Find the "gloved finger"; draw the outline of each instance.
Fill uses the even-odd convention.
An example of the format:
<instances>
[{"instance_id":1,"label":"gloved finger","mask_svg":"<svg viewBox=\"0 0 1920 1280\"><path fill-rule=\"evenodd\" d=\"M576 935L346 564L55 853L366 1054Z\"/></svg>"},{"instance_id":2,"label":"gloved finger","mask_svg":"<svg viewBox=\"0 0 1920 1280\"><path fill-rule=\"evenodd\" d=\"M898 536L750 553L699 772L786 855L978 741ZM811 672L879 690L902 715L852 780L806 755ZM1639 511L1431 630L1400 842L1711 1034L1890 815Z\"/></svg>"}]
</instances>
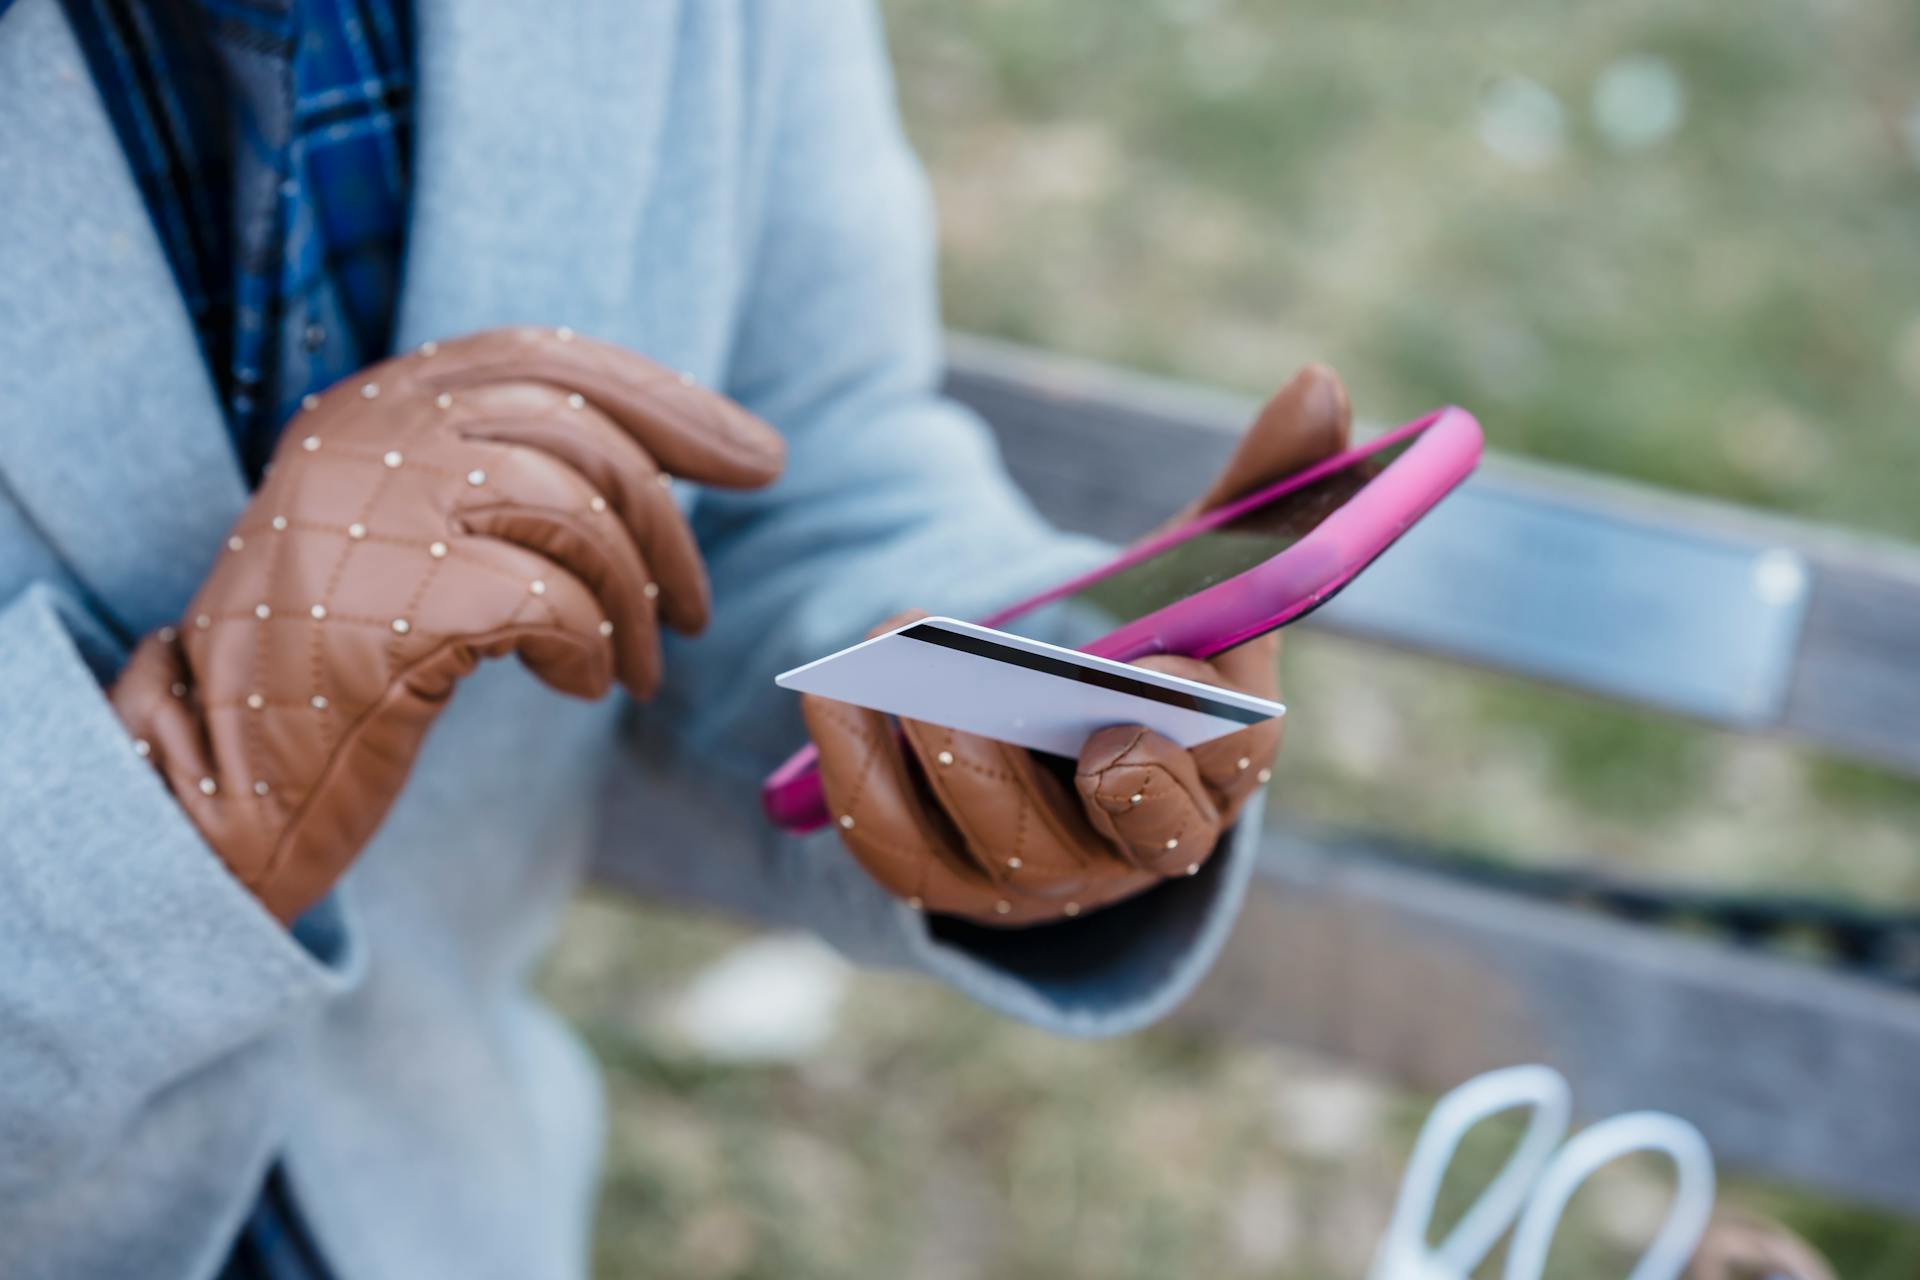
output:
<instances>
[{"instance_id":1,"label":"gloved finger","mask_svg":"<svg viewBox=\"0 0 1920 1280\"><path fill-rule=\"evenodd\" d=\"M1057 914L1067 901L1086 906L1096 884L1138 870L1121 860L1087 823L1072 793L1025 748L905 718L899 724L929 792L957 833L966 855L1000 894L989 906L998 916L1011 917L1017 908L1053 903Z\"/></svg>"},{"instance_id":2,"label":"gloved finger","mask_svg":"<svg viewBox=\"0 0 1920 1280\"><path fill-rule=\"evenodd\" d=\"M393 636L392 670L406 669L409 687L428 700L443 700L480 659L516 653L533 674L557 691L588 699L601 697L612 685L618 665L599 599L579 578L548 557L507 541L479 535L454 535L436 556L436 570L422 583L407 632ZM457 661L437 661L443 650L449 650Z\"/></svg>"},{"instance_id":3,"label":"gloved finger","mask_svg":"<svg viewBox=\"0 0 1920 1280\"><path fill-rule=\"evenodd\" d=\"M1007 914L1020 913L1029 897L1052 903L1060 914L1073 914L1118 900L1150 885L1157 875L1181 874L1212 845L1191 831L1183 853L1173 805L1158 797L1142 817L1169 828L1149 838L1146 824L1129 828L1139 839L1120 838L1117 829L1093 819L1067 785L1031 752L1009 743L904 719L900 725L928 786L984 875L1005 893L1013 906ZM878 626L872 634L881 634L926 614L912 609ZM1196 783L1201 804L1212 806Z\"/></svg>"},{"instance_id":4,"label":"gloved finger","mask_svg":"<svg viewBox=\"0 0 1920 1280\"><path fill-rule=\"evenodd\" d=\"M1110 726L1091 735L1082 750L1075 774L1075 786L1091 827L1123 851L1131 861L1163 877L1196 873L1213 849L1220 827L1218 810L1188 751L1152 730L1141 726Z\"/></svg>"},{"instance_id":5,"label":"gloved finger","mask_svg":"<svg viewBox=\"0 0 1920 1280\"><path fill-rule=\"evenodd\" d=\"M934 910L1007 927L1074 916L1119 896L1100 891L1118 872L1127 871L1096 845L1092 848L1104 865L1090 868L1085 857L1069 853L1056 841L1020 842L1011 849L996 847L991 839L969 842L954 819L956 786L940 787L933 778L952 784L985 759L987 771L1013 760L1024 768L1032 758L1022 749L933 726L902 720L897 730L889 729L888 749L911 752L921 777L939 805L933 820L954 857L968 864L970 893L965 899L943 894ZM1012 797L987 795L979 798L979 808L1000 810L1018 828L1042 825L1017 816ZM918 608L904 610L869 629L868 639L897 629L930 614ZM976 806L968 802L959 811L970 815Z\"/></svg>"},{"instance_id":6,"label":"gloved finger","mask_svg":"<svg viewBox=\"0 0 1920 1280\"><path fill-rule=\"evenodd\" d=\"M587 501L597 510L597 498L623 522L660 587L659 607L667 625L689 636L706 627L713 601L700 548L660 468L639 445L593 405L535 384L509 382L469 392L455 408L462 438L517 444L555 456L582 474L595 493Z\"/></svg>"},{"instance_id":7,"label":"gloved finger","mask_svg":"<svg viewBox=\"0 0 1920 1280\"><path fill-rule=\"evenodd\" d=\"M1192 663L1207 675L1192 674L1188 677L1271 701L1279 696L1278 664L1282 641L1280 631L1273 631L1201 661L1168 655L1156 655L1141 659L1139 665L1166 671Z\"/></svg>"},{"instance_id":8,"label":"gloved finger","mask_svg":"<svg viewBox=\"0 0 1920 1280\"><path fill-rule=\"evenodd\" d=\"M1351 428L1351 403L1345 387L1331 369L1318 363L1305 366L1263 406L1211 488L1186 510L1186 516L1214 509L1280 480L1348 446Z\"/></svg>"},{"instance_id":9,"label":"gloved finger","mask_svg":"<svg viewBox=\"0 0 1920 1280\"><path fill-rule=\"evenodd\" d=\"M970 858L965 856L942 816L922 797L888 718L878 712L807 694L800 703L808 734L818 749L820 779L837 832L852 856L883 888L916 909L965 915L997 896Z\"/></svg>"},{"instance_id":10,"label":"gloved finger","mask_svg":"<svg viewBox=\"0 0 1920 1280\"><path fill-rule=\"evenodd\" d=\"M924 889L901 891L899 878L875 874L891 889L931 910L997 926L1017 927L1070 918L1137 894L1159 877L1136 866L1091 830L1073 795L1030 751L994 740L911 721L901 721L897 732L885 716L810 695L802 701L811 735L821 754L822 782L832 805L837 794L869 804L879 784L859 792L834 777L845 769L850 729L835 730L831 718L844 715L848 726L858 725L859 758L885 764L885 794L904 796L919 827L915 840L937 842L944 871ZM873 871L874 848L896 847L861 813L835 808L836 822L851 816L856 825L840 828L857 857ZM929 615L910 608L874 626L870 638Z\"/></svg>"},{"instance_id":11,"label":"gloved finger","mask_svg":"<svg viewBox=\"0 0 1920 1280\"><path fill-rule=\"evenodd\" d=\"M1278 718L1197 746L1189 752L1196 769L1217 807L1221 829L1232 824L1248 800L1262 789L1272 778L1272 769L1283 734L1284 718Z\"/></svg>"},{"instance_id":12,"label":"gloved finger","mask_svg":"<svg viewBox=\"0 0 1920 1280\"><path fill-rule=\"evenodd\" d=\"M198 717L185 713L188 702L202 697L174 628L146 636L136 647L114 685L114 704L124 724L142 726L133 747L167 778L178 795L189 798L198 793L198 779L215 774L210 746Z\"/></svg>"},{"instance_id":13,"label":"gloved finger","mask_svg":"<svg viewBox=\"0 0 1920 1280\"><path fill-rule=\"evenodd\" d=\"M523 547L570 571L597 599L617 657L620 679L637 698L648 699L657 690L663 667L656 608L661 591L626 527L603 508L595 511L591 500L599 496L575 471L542 451L476 443L485 482L467 485L455 509L454 526L467 533L486 535Z\"/></svg>"},{"instance_id":14,"label":"gloved finger","mask_svg":"<svg viewBox=\"0 0 1920 1280\"><path fill-rule=\"evenodd\" d=\"M657 606L668 625L687 635L703 630L710 613L710 586L695 537L665 482L667 478L647 452L594 406L537 383L489 385L468 393L453 407L456 430L466 439L524 446L560 459L582 476L594 491L588 500L590 509L609 508L625 525L660 590Z\"/></svg>"},{"instance_id":15,"label":"gloved finger","mask_svg":"<svg viewBox=\"0 0 1920 1280\"><path fill-rule=\"evenodd\" d=\"M1270 780L1272 767L1284 733L1284 717L1276 718L1194 747L1188 752L1219 813L1219 827L1229 826L1248 799ZM1280 638L1276 632L1217 655L1210 662L1164 654L1141 659L1138 664L1162 672L1271 699L1278 696L1277 668Z\"/></svg>"},{"instance_id":16,"label":"gloved finger","mask_svg":"<svg viewBox=\"0 0 1920 1280\"><path fill-rule=\"evenodd\" d=\"M784 467L785 444L773 429L731 399L632 351L562 330L521 328L491 331L440 344L433 355L406 357L409 375L458 397L463 389L494 382L535 380L578 395L604 412L671 473L702 483L732 488L759 488L774 481Z\"/></svg>"},{"instance_id":17,"label":"gloved finger","mask_svg":"<svg viewBox=\"0 0 1920 1280\"><path fill-rule=\"evenodd\" d=\"M912 622L932 615L925 609L911 608L902 611L877 624L868 631L865 638L872 639L893 630L903 627Z\"/></svg>"}]
</instances>

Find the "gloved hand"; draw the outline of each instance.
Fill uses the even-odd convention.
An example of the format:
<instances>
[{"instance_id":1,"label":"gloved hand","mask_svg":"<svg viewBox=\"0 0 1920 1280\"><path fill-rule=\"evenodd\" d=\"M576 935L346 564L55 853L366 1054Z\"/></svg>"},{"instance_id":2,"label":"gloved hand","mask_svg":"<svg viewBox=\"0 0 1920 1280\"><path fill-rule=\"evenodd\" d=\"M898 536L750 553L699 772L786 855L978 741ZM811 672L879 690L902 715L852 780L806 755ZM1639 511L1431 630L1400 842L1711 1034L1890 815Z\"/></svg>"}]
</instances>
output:
<instances>
[{"instance_id":1,"label":"gloved hand","mask_svg":"<svg viewBox=\"0 0 1920 1280\"><path fill-rule=\"evenodd\" d=\"M287 426L267 474L181 624L146 636L109 693L116 712L211 847L276 917L289 922L328 891L373 833L400 790L424 735L460 680L482 659L513 653L553 689L584 698L601 697L616 678L641 699L654 693L662 673L658 623L697 632L708 619L708 584L695 541L666 486L670 475L722 487L762 487L780 474L785 448L775 432L735 404L640 356L560 330L510 329L434 344L376 365L310 401Z\"/></svg>"},{"instance_id":2,"label":"gloved hand","mask_svg":"<svg viewBox=\"0 0 1920 1280\"><path fill-rule=\"evenodd\" d=\"M1089 737L1070 781L1024 748L905 719L898 737L880 713L809 694L801 702L830 810L849 852L890 892L919 909L1005 926L1032 925L1081 914L1135 895L1163 879L1197 872L1248 797L1265 781L1280 738L1280 723L1271 720L1188 751L1144 727L1109 727ZM1346 447L1350 425L1349 398L1334 373L1309 365L1268 402L1209 491L1174 518L1177 524L1269 484ZM1269 698L1277 696L1278 634L1271 634L1205 661L1169 656L1144 658L1145 667ZM875 630L891 629L917 615L904 615Z\"/></svg>"}]
</instances>

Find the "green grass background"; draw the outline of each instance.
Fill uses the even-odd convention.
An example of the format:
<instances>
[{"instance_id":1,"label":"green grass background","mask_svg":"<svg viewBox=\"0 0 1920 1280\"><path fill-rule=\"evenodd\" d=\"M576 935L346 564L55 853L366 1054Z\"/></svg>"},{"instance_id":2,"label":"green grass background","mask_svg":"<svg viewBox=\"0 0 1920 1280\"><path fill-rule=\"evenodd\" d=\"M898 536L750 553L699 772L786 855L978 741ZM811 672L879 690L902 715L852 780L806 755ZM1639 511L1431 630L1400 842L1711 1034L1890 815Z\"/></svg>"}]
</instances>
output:
<instances>
[{"instance_id":1,"label":"green grass background","mask_svg":"<svg viewBox=\"0 0 1920 1280\"><path fill-rule=\"evenodd\" d=\"M901 97L939 198L948 318L958 326L1259 394L1311 358L1341 369L1364 416L1394 422L1445 400L1474 408L1499 449L1920 542L1920 10L1889 0L1368 3L1334 0L887 0ZM738 939L731 928L600 902L575 913L548 984L608 1062L614 1126L598 1258L607 1276L1359 1277L1424 1105L1329 1064L1274 1049L1199 1042L1168 1030L1100 1046L1065 1043L1008 1025L918 982L862 977L835 1045L816 1060L767 1070L721 1067L673 1051L656 1016L687 976ZM1522 861L1597 864L1676 883L1813 892L1881 906L1920 902L1920 786L1872 771L1320 636L1290 641L1285 673L1292 722L1274 804L1310 817L1388 827ZM1781 1189L1735 1183L1727 1199L1782 1215L1818 1240L1849 1280L1920 1275L1920 1228ZM1685 115L1670 139L1637 151L1608 144L1590 103L1604 69L1634 54L1664 58L1685 89ZM1555 1275L1619 1276L1658 1208L1658 1177L1629 1167L1591 1192ZM1516 74L1539 82L1565 111L1559 153L1538 167L1502 160L1480 138L1488 84Z\"/></svg>"}]
</instances>

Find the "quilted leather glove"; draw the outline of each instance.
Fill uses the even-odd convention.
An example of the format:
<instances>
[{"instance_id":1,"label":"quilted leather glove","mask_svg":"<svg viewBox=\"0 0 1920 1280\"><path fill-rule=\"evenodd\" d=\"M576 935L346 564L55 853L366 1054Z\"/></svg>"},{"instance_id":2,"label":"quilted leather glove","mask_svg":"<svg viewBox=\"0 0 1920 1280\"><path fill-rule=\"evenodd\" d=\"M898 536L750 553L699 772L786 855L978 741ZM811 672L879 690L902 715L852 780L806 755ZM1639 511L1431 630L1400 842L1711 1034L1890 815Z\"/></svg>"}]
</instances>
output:
<instances>
[{"instance_id":1,"label":"quilted leather glove","mask_svg":"<svg viewBox=\"0 0 1920 1280\"><path fill-rule=\"evenodd\" d=\"M853 857L889 891L916 908L1000 926L1026 926L1071 917L1126 899L1167 878L1197 873L1246 800L1267 780L1282 728L1272 720L1187 751L1146 727L1108 727L1089 737L1070 778L1044 758L1010 744L904 719L897 735L881 713L809 695L801 702L808 731L818 749L822 785L843 840ZM1213 509L1346 447L1350 424L1349 398L1335 374L1321 366L1308 366L1267 403L1214 484L1174 522ZM1143 658L1145 667L1269 698L1277 696L1278 634L1271 634L1205 661L1169 656ZM908 614L877 627L876 634L911 619Z\"/></svg>"},{"instance_id":2,"label":"quilted leather glove","mask_svg":"<svg viewBox=\"0 0 1920 1280\"><path fill-rule=\"evenodd\" d=\"M785 449L775 432L735 404L640 356L560 330L511 329L426 345L312 397L285 430L264 482L243 513L183 621L144 638L109 695L124 724L212 849L277 918L290 922L327 892L374 832L400 790L424 735L458 683L482 659L513 653L553 689L586 699L604 695L616 679L641 699L654 693L662 673L658 623L696 632L708 619L708 584L695 541L666 484L670 475L720 487L762 487L781 472Z\"/></svg>"}]
</instances>

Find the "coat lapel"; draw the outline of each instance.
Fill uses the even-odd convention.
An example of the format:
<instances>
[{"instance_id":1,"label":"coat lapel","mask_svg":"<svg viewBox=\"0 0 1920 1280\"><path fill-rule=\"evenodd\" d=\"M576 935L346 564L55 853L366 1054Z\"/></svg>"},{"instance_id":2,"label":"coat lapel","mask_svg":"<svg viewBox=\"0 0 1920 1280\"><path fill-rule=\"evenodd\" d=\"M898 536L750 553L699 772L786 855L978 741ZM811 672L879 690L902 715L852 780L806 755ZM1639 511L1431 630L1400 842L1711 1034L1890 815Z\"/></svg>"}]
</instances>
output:
<instances>
[{"instance_id":1,"label":"coat lapel","mask_svg":"<svg viewBox=\"0 0 1920 1280\"><path fill-rule=\"evenodd\" d=\"M0 12L0 123L0 274L0 480L111 619L133 637L173 618L206 574L222 535L244 502L244 486L192 326L115 134L57 0L21 0Z\"/></svg>"},{"instance_id":2,"label":"coat lapel","mask_svg":"<svg viewBox=\"0 0 1920 1280\"><path fill-rule=\"evenodd\" d=\"M247 494L201 353L147 211L57 0L21 0L0 10L0 190L32 195L0 201L0 479L112 620L133 637L174 618L203 578ZM489 0L416 0L418 91L409 245L397 329L400 345L507 323L569 324L586 332L617 332L633 282L636 249L672 73L679 15L678 0Z\"/></svg>"},{"instance_id":3,"label":"coat lapel","mask_svg":"<svg viewBox=\"0 0 1920 1280\"><path fill-rule=\"evenodd\" d=\"M674 0L495 0L483 5L454 0L416 0L419 79L412 216L398 332L402 346L500 324L567 324L586 332L613 334L626 310L657 139L670 89L680 5Z\"/></svg>"}]
</instances>

